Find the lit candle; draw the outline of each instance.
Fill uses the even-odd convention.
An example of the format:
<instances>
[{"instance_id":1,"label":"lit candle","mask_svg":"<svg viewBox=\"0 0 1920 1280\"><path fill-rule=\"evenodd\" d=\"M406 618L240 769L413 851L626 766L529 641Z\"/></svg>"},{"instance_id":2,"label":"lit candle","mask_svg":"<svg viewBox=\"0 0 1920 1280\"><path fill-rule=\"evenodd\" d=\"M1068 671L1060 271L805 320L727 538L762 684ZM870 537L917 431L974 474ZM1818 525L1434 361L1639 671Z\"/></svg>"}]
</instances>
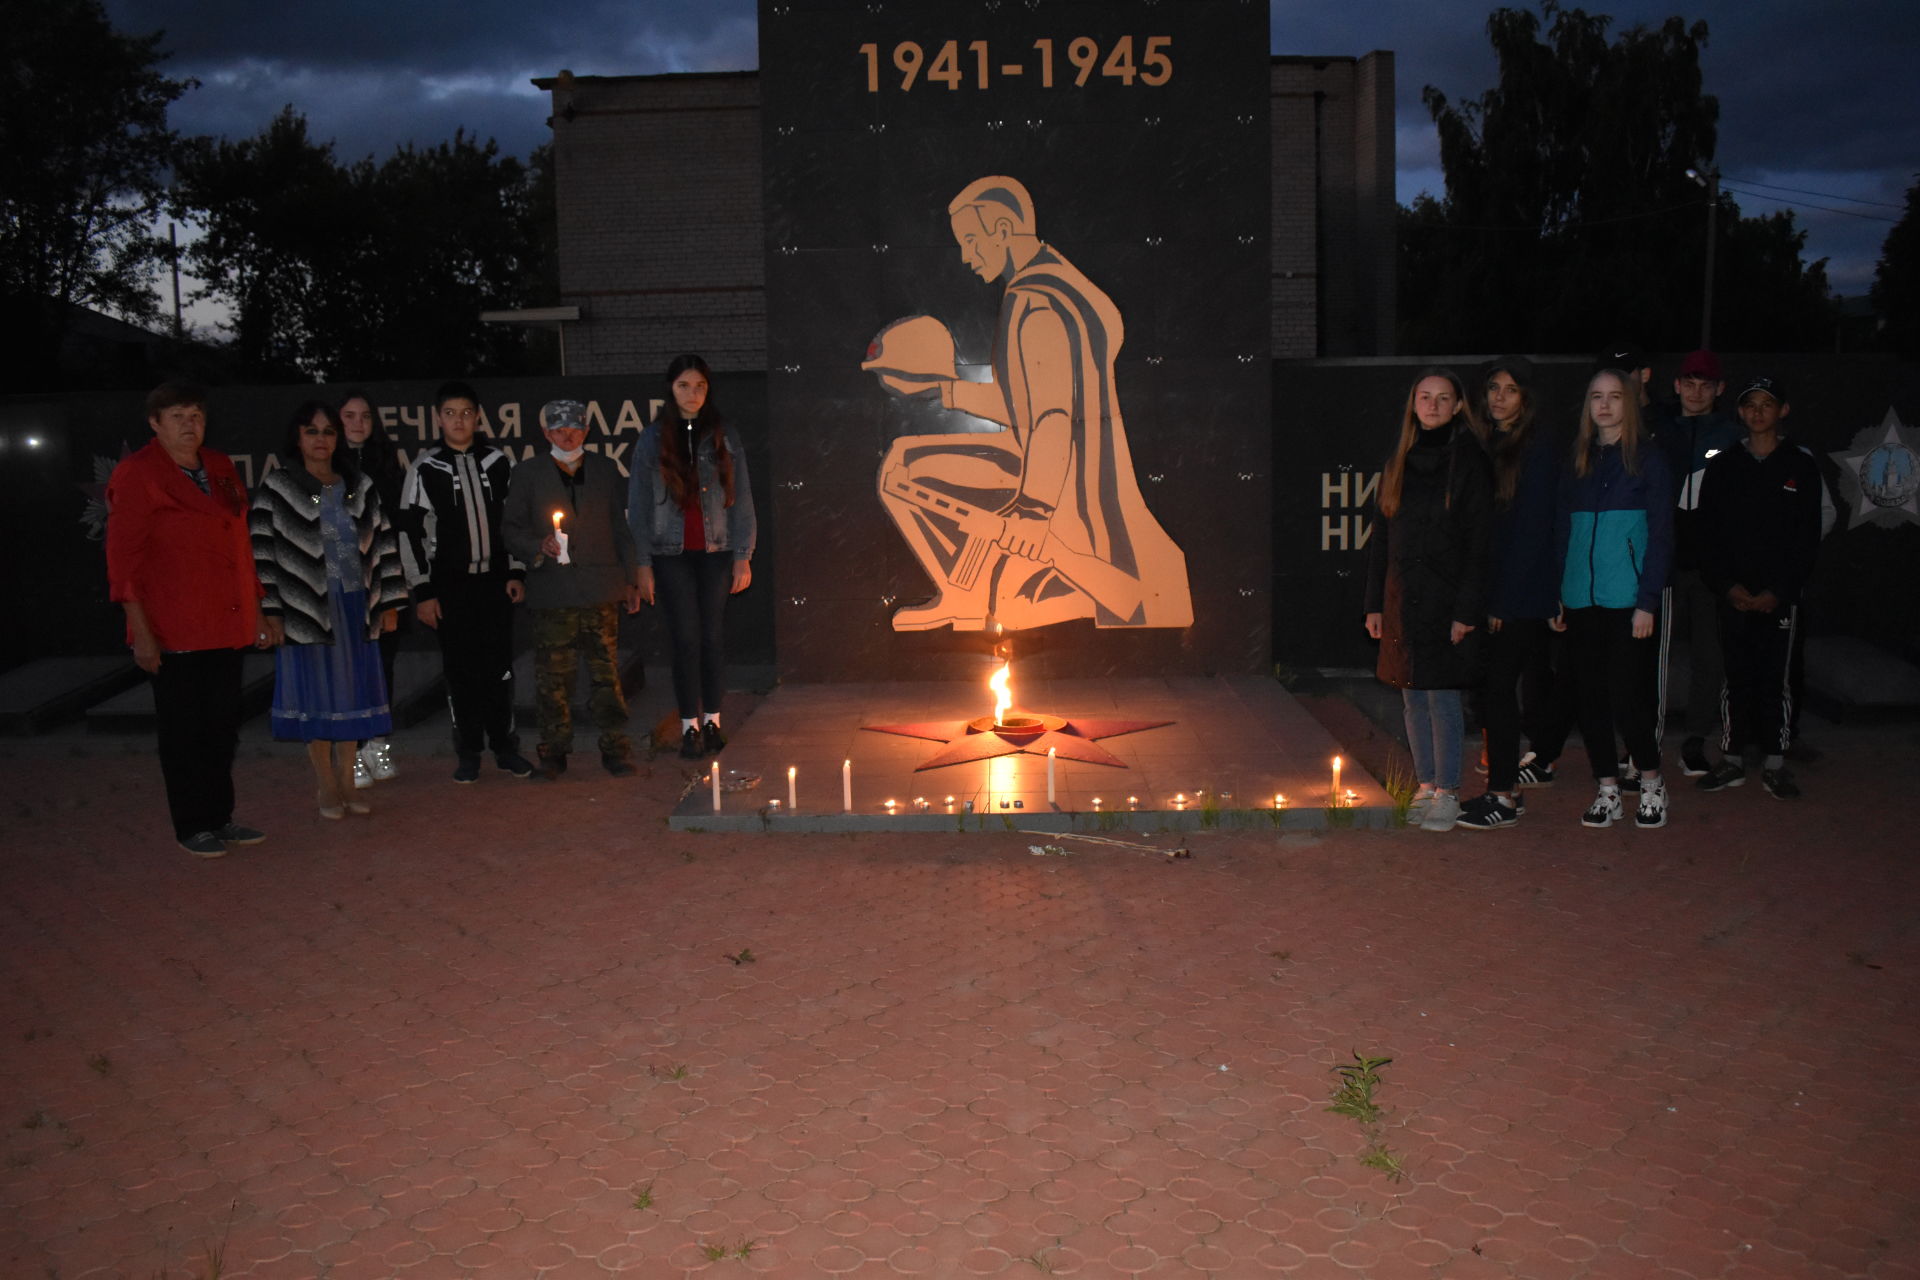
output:
<instances>
[{"instance_id":1,"label":"lit candle","mask_svg":"<svg viewBox=\"0 0 1920 1280\"><path fill-rule=\"evenodd\" d=\"M1286 799L1283 793L1276 793L1274 800L1274 807L1276 810L1283 809L1286 805Z\"/></svg>"},{"instance_id":2,"label":"lit candle","mask_svg":"<svg viewBox=\"0 0 1920 1280\"><path fill-rule=\"evenodd\" d=\"M788 789L787 796L787 804L789 811L797 810L796 789L796 782L797 770L795 766L790 766L787 772Z\"/></svg>"},{"instance_id":3,"label":"lit candle","mask_svg":"<svg viewBox=\"0 0 1920 1280\"><path fill-rule=\"evenodd\" d=\"M1102 805L1102 801L1100 797L1097 796L1092 798L1092 804L1093 808L1096 812L1100 811Z\"/></svg>"},{"instance_id":4,"label":"lit candle","mask_svg":"<svg viewBox=\"0 0 1920 1280\"><path fill-rule=\"evenodd\" d=\"M1057 748L1050 747L1047 756L1047 799L1050 804L1055 803L1057 799L1056 788L1056 756Z\"/></svg>"},{"instance_id":5,"label":"lit candle","mask_svg":"<svg viewBox=\"0 0 1920 1280\"><path fill-rule=\"evenodd\" d=\"M927 811L929 807L929 803L927 799L923 797L916 797L913 803L915 807L916 811L923 812Z\"/></svg>"},{"instance_id":6,"label":"lit candle","mask_svg":"<svg viewBox=\"0 0 1920 1280\"><path fill-rule=\"evenodd\" d=\"M1175 808L1183 808L1187 802L1187 799L1183 793L1177 793L1174 799Z\"/></svg>"},{"instance_id":7,"label":"lit candle","mask_svg":"<svg viewBox=\"0 0 1920 1280\"><path fill-rule=\"evenodd\" d=\"M710 767L710 776L713 811L717 813L721 811L721 793L720 772L718 762L714 762Z\"/></svg>"},{"instance_id":8,"label":"lit candle","mask_svg":"<svg viewBox=\"0 0 1920 1280\"><path fill-rule=\"evenodd\" d=\"M954 795L947 795L944 800L944 804L947 811L951 812L956 801Z\"/></svg>"},{"instance_id":9,"label":"lit candle","mask_svg":"<svg viewBox=\"0 0 1920 1280\"><path fill-rule=\"evenodd\" d=\"M555 510L552 516L554 535L559 548L556 562L563 565L570 564L569 547L569 536L562 528L563 511Z\"/></svg>"},{"instance_id":10,"label":"lit candle","mask_svg":"<svg viewBox=\"0 0 1920 1280\"><path fill-rule=\"evenodd\" d=\"M894 798L889 798L884 802L884 806L890 817L894 814L896 807L896 802Z\"/></svg>"},{"instance_id":11,"label":"lit candle","mask_svg":"<svg viewBox=\"0 0 1920 1280\"><path fill-rule=\"evenodd\" d=\"M853 807L850 758L843 761L843 811L851 813Z\"/></svg>"},{"instance_id":12,"label":"lit candle","mask_svg":"<svg viewBox=\"0 0 1920 1280\"><path fill-rule=\"evenodd\" d=\"M1129 810L1137 810L1138 801L1136 796L1129 796L1128 800Z\"/></svg>"},{"instance_id":13,"label":"lit candle","mask_svg":"<svg viewBox=\"0 0 1920 1280\"><path fill-rule=\"evenodd\" d=\"M782 801L776 797L769 800L769 805L771 813L776 816L781 812Z\"/></svg>"},{"instance_id":14,"label":"lit candle","mask_svg":"<svg viewBox=\"0 0 1920 1280\"><path fill-rule=\"evenodd\" d=\"M1336 798L1340 796L1342 791L1341 784L1342 759L1337 754L1332 760L1332 793Z\"/></svg>"}]
</instances>

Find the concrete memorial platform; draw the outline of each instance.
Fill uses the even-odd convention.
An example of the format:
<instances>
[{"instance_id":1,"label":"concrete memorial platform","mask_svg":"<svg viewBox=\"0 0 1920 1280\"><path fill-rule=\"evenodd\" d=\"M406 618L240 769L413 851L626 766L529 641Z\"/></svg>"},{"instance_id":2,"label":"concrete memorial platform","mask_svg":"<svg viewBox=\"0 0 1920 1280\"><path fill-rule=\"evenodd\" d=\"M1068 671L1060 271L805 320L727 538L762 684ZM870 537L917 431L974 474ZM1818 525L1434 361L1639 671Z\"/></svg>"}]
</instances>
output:
<instances>
[{"instance_id":1,"label":"concrete memorial platform","mask_svg":"<svg viewBox=\"0 0 1920 1280\"><path fill-rule=\"evenodd\" d=\"M1278 683L1261 677L1037 681L1015 686L1019 708L1076 723L1147 722L1149 726L1099 739L1096 746L1120 760L1118 766L1028 749L925 768L950 748L899 729L959 724L993 712L993 696L981 685L947 682L781 686L758 707L721 756L687 766L689 787L669 819L672 828L735 831L996 830L1069 831L1193 829L1233 826L1310 828L1330 825L1384 826L1391 820L1391 801L1378 781L1344 758L1339 810L1327 805L1340 746ZM720 806L715 809L711 770L718 763Z\"/></svg>"}]
</instances>

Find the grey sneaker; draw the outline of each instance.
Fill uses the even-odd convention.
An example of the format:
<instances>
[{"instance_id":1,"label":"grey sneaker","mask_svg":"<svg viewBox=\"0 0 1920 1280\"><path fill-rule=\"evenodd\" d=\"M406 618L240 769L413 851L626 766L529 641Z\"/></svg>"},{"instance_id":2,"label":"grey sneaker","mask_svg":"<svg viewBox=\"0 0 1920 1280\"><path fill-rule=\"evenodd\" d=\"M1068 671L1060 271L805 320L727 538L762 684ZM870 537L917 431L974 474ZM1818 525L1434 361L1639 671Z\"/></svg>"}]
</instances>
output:
<instances>
[{"instance_id":1,"label":"grey sneaker","mask_svg":"<svg viewBox=\"0 0 1920 1280\"><path fill-rule=\"evenodd\" d=\"M1432 790L1417 793L1409 804L1406 815L1406 823L1410 826L1421 825L1424 821L1428 811L1433 802L1435 794Z\"/></svg>"},{"instance_id":2,"label":"grey sneaker","mask_svg":"<svg viewBox=\"0 0 1920 1280\"><path fill-rule=\"evenodd\" d=\"M1421 824L1423 831L1444 832L1452 829L1460 817L1461 807L1457 794L1448 792L1437 792Z\"/></svg>"},{"instance_id":3,"label":"grey sneaker","mask_svg":"<svg viewBox=\"0 0 1920 1280\"><path fill-rule=\"evenodd\" d=\"M225 844L215 832L205 831L178 840L179 847L195 857L209 859L225 856L227 851Z\"/></svg>"}]
</instances>

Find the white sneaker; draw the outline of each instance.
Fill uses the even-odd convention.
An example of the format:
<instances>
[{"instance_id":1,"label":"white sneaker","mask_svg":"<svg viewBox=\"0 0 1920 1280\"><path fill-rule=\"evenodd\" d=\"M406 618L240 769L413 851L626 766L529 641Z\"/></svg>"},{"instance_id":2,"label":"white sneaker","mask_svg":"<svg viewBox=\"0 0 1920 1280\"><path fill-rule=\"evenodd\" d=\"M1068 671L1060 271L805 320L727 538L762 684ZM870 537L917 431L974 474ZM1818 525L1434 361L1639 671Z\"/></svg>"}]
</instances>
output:
<instances>
[{"instance_id":1,"label":"white sneaker","mask_svg":"<svg viewBox=\"0 0 1920 1280\"><path fill-rule=\"evenodd\" d=\"M1635 820L1638 827L1648 829L1663 827L1667 823L1668 796L1664 779L1644 782L1639 797Z\"/></svg>"},{"instance_id":2,"label":"white sneaker","mask_svg":"<svg viewBox=\"0 0 1920 1280\"><path fill-rule=\"evenodd\" d=\"M397 767L393 761L391 744L385 737L371 739L361 752L374 779L378 781L392 780L397 774Z\"/></svg>"},{"instance_id":3,"label":"white sneaker","mask_svg":"<svg viewBox=\"0 0 1920 1280\"><path fill-rule=\"evenodd\" d=\"M374 784L374 778L367 761L364 749L355 753L354 768L354 789L370 789Z\"/></svg>"},{"instance_id":4,"label":"white sneaker","mask_svg":"<svg viewBox=\"0 0 1920 1280\"><path fill-rule=\"evenodd\" d=\"M1625 817L1620 788L1616 786L1601 786L1593 802L1580 817L1582 825L1594 828L1604 828Z\"/></svg>"},{"instance_id":5,"label":"white sneaker","mask_svg":"<svg viewBox=\"0 0 1920 1280\"><path fill-rule=\"evenodd\" d=\"M1423 830L1437 832L1449 831L1454 827L1461 813L1461 807L1457 793L1436 793L1421 824Z\"/></svg>"}]
</instances>

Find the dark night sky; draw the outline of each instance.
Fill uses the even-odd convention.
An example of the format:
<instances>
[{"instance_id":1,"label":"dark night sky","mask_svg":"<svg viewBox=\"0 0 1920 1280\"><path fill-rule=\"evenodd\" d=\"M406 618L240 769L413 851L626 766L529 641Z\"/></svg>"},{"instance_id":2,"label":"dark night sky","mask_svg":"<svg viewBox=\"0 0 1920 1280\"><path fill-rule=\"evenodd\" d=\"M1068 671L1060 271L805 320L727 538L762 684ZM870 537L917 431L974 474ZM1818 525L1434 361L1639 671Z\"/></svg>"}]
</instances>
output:
<instances>
[{"instance_id":1,"label":"dark night sky","mask_svg":"<svg viewBox=\"0 0 1920 1280\"><path fill-rule=\"evenodd\" d=\"M165 29L169 74L196 76L203 85L175 105L172 120L182 131L242 137L257 133L284 103L304 113L316 138L335 140L340 157L384 156L399 142L437 143L461 127L521 155L545 139L546 98L528 80L560 70L609 75L751 69L758 63L754 0L473 0L461 5L358 0L263 5L257 0L104 0L115 26L131 33ZM1866 291L1885 235L1920 167L1920 113L1914 110L1913 70L1920 57L1920 22L1909 0L1849 0L1823 7L1796 0L1694 0L1688 7L1635 1L1589 6L1613 14L1617 25L1659 22L1673 12L1708 21L1711 37L1703 59L1707 90L1721 99L1719 166L1748 214L1791 205L1808 236L1807 258L1827 257L1834 289L1851 296ZM1484 31L1485 7L1403 0L1338 5L1273 0L1271 22L1274 53L1349 55L1385 48L1397 54L1399 197L1441 188L1435 135L1419 97L1431 83L1457 102L1490 86L1495 69ZM1881 203L1847 203L1769 185Z\"/></svg>"}]
</instances>

